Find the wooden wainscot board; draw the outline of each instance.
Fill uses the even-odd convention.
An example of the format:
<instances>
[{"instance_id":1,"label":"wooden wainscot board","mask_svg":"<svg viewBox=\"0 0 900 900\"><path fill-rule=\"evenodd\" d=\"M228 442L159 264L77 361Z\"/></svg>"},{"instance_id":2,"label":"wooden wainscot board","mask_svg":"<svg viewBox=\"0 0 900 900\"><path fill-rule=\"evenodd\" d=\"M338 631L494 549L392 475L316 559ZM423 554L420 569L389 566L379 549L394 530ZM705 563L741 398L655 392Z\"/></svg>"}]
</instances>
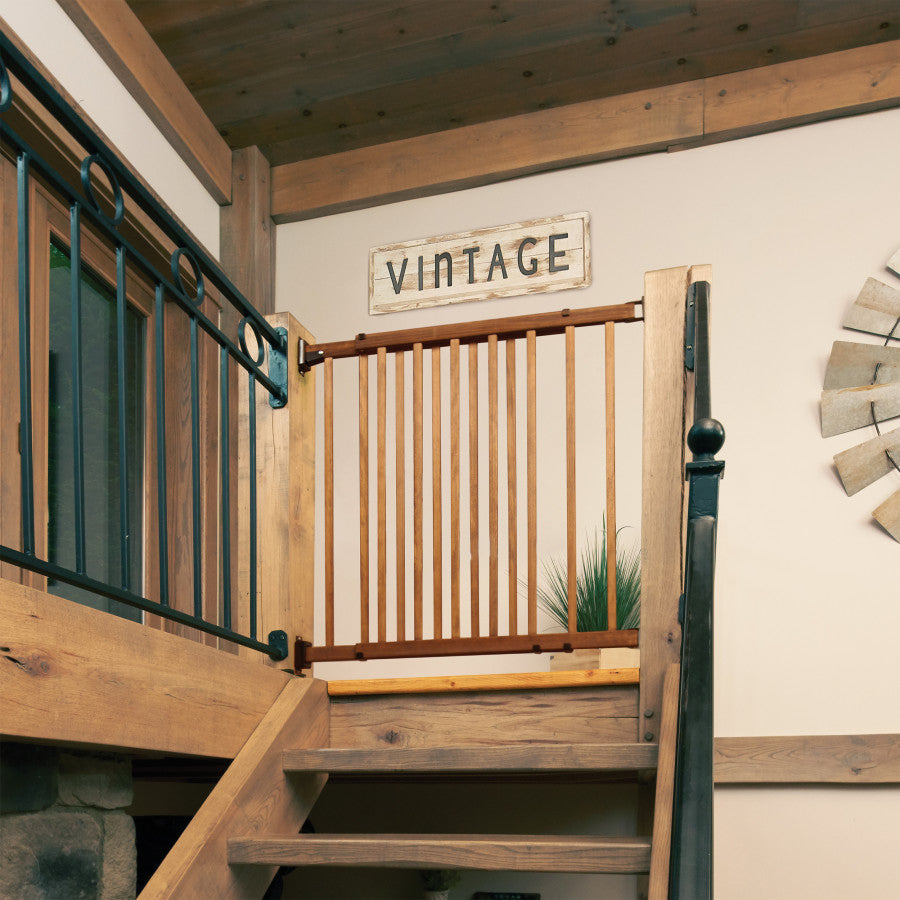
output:
<instances>
[{"instance_id":1,"label":"wooden wainscot board","mask_svg":"<svg viewBox=\"0 0 900 900\"><path fill-rule=\"evenodd\" d=\"M374 314L501 297L585 287L591 284L589 229L589 213L580 212L553 217L407 242L371 249L369 261L369 312Z\"/></svg>"}]
</instances>

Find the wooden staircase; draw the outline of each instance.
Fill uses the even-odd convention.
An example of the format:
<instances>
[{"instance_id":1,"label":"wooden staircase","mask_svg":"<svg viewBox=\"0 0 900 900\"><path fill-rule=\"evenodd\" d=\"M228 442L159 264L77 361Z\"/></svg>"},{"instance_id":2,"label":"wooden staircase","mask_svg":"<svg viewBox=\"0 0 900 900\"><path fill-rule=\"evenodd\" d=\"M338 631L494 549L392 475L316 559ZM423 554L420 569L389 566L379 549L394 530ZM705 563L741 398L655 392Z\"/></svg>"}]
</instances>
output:
<instances>
[{"instance_id":1,"label":"wooden staircase","mask_svg":"<svg viewBox=\"0 0 900 900\"><path fill-rule=\"evenodd\" d=\"M582 836L446 834L343 834L233 838L228 842L228 859L231 864L370 866L425 869L438 868L585 873L638 873L650 871L650 838ZM429 776L461 779L470 776L528 776L567 775L577 779L589 774L646 773L656 769L658 750L654 744L565 745L534 744L525 746L370 749L289 750L283 754L284 768L287 773L374 776Z\"/></svg>"},{"instance_id":2,"label":"wooden staircase","mask_svg":"<svg viewBox=\"0 0 900 900\"><path fill-rule=\"evenodd\" d=\"M578 737L585 723L571 715L567 731L558 716L558 708L574 703L588 720L607 715L612 729L621 730L623 697L633 706L631 733L636 735L637 688L620 687L527 692L515 691L422 696L421 715L454 713L467 744L453 745L446 739L451 729L437 727L433 734L420 730L410 712L414 698L325 698L323 683L297 679L296 695L247 747L233 764L141 897L193 897L200 888L209 896L259 898L279 866L417 869L645 875L638 894L653 900L666 899L678 680L678 666L672 666L666 677L658 743L588 740ZM524 834L516 821L509 822L510 833L430 833L419 824L416 833L298 833L327 781L413 783L403 789L418 792L417 783L479 784L509 781L517 785L635 781L649 785L656 773L653 835ZM505 737L481 734L486 743L478 744L463 723L477 717L477 708L493 706L507 724ZM544 740L535 740L541 707L546 709ZM331 747L322 723L329 723L330 739L358 745ZM317 737L309 739L309 722L318 720ZM361 723L377 721L374 729Z\"/></svg>"}]
</instances>

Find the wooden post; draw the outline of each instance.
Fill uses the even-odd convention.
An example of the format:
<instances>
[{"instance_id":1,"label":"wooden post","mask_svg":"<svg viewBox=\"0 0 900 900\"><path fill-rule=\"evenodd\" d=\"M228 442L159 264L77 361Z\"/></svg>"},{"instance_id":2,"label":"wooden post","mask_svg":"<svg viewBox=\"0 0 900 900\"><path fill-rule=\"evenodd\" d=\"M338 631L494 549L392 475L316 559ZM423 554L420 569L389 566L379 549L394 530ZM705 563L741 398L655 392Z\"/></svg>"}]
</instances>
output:
<instances>
[{"instance_id":1,"label":"wooden post","mask_svg":"<svg viewBox=\"0 0 900 900\"><path fill-rule=\"evenodd\" d=\"M664 672L680 659L680 627L678 623L678 605L683 583L684 487L686 384L684 364L685 307L690 271L684 267L649 272L645 274L644 302L644 380L641 554L642 588L640 641L641 653L641 682L637 741L657 742Z\"/></svg>"},{"instance_id":2,"label":"wooden post","mask_svg":"<svg viewBox=\"0 0 900 900\"><path fill-rule=\"evenodd\" d=\"M258 598L258 639L265 641L271 630L287 631L289 647L297 636L313 641L315 482L315 369L301 376L298 368L299 340L313 341L312 336L287 312L266 317L274 328L287 328L287 346L288 404L282 409L273 409L269 404L266 390L256 387L256 465L258 512L257 590ZM241 569L238 623L241 630L246 630L248 623L248 578L243 574L249 562L246 521L249 476L247 460L248 443L243 420L247 414L246 387L239 401L242 422L240 448L240 502L241 522L240 553ZM283 661L273 664L283 667L290 664Z\"/></svg>"}]
</instances>

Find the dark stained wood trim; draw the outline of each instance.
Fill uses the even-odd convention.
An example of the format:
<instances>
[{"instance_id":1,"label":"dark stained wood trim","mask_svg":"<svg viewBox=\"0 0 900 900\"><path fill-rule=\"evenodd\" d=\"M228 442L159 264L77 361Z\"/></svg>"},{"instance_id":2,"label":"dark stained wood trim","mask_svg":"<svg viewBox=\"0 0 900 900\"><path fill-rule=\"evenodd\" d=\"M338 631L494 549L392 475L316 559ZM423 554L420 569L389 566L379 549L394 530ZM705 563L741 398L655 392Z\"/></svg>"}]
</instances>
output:
<instances>
[{"instance_id":1,"label":"dark stained wood trim","mask_svg":"<svg viewBox=\"0 0 900 900\"><path fill-rule=\"evenodd\" d=\"M229 204L231 192L231 150L125 0L59 0L61 6L201 182L219 204Z\"/></svg>"},{"instance_id":2,"label":"dark stained wood trim","mask_svg":"<svg viewBox=\"0 0 900 900\"><path fill-rule=\"evenodd\" d=\"M283 223L485 185L524 175L609 159L722 141L798 125L900 105L900 41L893 41L680 84L561 107L273 167L272 215L276 222Z\"/></svg>"},{"instance_id":3,"label":"dark stained wood trim","mask_svg":"<svg viewBox=\"0 0 900 900\"><path fill-rule=\"evenodd\" d=\"M715 740L714 772L716 785L739 784L900 784L900 734L865 735L838 735L739 737L720 737Z\"/></svg>"}]
</instances>

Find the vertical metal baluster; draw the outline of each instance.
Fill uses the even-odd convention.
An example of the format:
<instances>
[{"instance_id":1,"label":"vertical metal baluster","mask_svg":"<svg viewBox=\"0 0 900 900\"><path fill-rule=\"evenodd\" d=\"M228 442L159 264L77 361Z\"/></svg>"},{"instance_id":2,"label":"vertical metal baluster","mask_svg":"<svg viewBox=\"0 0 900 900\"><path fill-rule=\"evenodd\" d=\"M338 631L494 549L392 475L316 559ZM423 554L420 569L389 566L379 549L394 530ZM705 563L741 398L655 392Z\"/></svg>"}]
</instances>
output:
<instances>
[{"instance_id":1,"label":"vertical metal baluster","mask_svg":"<svg viewBox=\"0 0 900 900\"><path fill-rule=\"evenodd\" d=\"M222 626L231 629L231 585L230 496L229 390L228 351L223 345L220 349L220 399L221 403L220 422L221 426L220 453L221 508L223 592Z\"/></svg>"},{"instance_id":2,"label":"vertical metal baluster","mask_svg":"<svg viewBox=\"0 0 900 900\"><path fill-rule=\"evenodd\" d=\"M192 471L192 537L194 617L203 618L202 601L202 571L201 560L202 546L201 523L201 507L199 426L200 422L199 393L198 328L196 319L191 316L190 327L190 371L191 393L191 449Z\"/></svg>"},{"instance_id":3,"label":"vertical metal baluster","mask_svg":"<svg viewBox=\"0 0 900 900\"><path fill-rule=\"evenodd\" d=\"M159 602L164 607L169 606L168 591L169 586L168 571L168 555L167 498L165 392L165 341L164 288L159 283L156 287L155 308L155 364L157 487L158 534L159 550Z\"/></svg>"},{"instance_id":4,"label":"vertical metal baluster","mask_svg":"<svg viewBox=\"0 0 900 900\"><path fill-rule=\"evenodd\" d=\"M81 361L81 260L80 237L80 204L74 203L70 211L70 247L71 261L70 296L72 339L72 370L73 451L75 566L77 574L86 574L84 474L83 407L82 397L83 389L83 377Z\"/></svg>"},{"instance_id":5,"label":"vertical metal baluster","mask_svg":"<svg viewBox=\"0 0 900 900\"><path fill-rule=\"evenodd\" d=\"M249 530L250 575L249 595L250 637L256 640L257 628L257 476L256 453L256 405L255 392L256 380L252 370L248 375L248 393L249 401L248 420L250 513L249 518Z\"/></svg>"},{"instance_id":6,"label":"vertical metal baluster","mask_svg":"<svg viewBox=\"0 0 900 900\"><path fill-rule=\"evenodd\" d=\"M17 159L18 235L19 352L21 472L22 518L22 547L24 555L33 556L35 551L33 445L32 436L30 305L30 257L29 156L23 152Z\"/></svg>"},{"instance_id":7,"label":"vertical metal baluster","mask_svg":"<svg viewBox=\"0 0 900 900\"><path fill-rule=\"evenodd\" d=\"M116 250L117 273L116 278L117 293L116 302L118 421L120 532L121 580L123 589L131 591L130 552L131 539L128 494L128 468L126 422L126 336L125 332L127 301L126 294L126 252L124 247L118 246Z\"/></svg>"}]
</instances>

